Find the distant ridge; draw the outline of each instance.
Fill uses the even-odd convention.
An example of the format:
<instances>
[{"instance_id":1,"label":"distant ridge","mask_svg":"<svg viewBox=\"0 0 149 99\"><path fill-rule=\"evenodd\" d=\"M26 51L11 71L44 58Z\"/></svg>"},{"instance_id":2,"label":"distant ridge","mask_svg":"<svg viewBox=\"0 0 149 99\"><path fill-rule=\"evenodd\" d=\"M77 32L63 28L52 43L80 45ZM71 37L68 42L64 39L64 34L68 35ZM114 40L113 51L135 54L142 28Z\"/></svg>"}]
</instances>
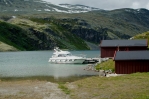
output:
<instances>
[{"instance_id":1,"label":"distant ridge","mask_svg":"<svg viewBox=\"0 0 149 99\"><path fill-rule=\"evenodd\" d=\"M49 2L44 1L40 0L12 0L14 1L7 0L0 0L0 3L1 7L0 12L8 12L12 11L13 12L25 12L23 11L28 12L56 12L71 13L82 13L96 10L100 10L100 9L92 7L82 5L76 4L78 5L64 4L56 5Z\"/></svg>"}]
</instances>

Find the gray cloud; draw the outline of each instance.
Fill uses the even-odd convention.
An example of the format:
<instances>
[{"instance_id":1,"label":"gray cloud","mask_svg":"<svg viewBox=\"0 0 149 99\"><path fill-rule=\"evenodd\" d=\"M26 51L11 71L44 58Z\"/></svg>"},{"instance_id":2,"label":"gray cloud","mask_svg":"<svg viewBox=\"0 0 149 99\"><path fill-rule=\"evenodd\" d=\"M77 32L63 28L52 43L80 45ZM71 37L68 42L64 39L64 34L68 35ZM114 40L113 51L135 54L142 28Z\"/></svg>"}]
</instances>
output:
<instances>
[{"instance_id":1,"label":"gray cloud","mask_svg":"<svg viewBox=\"0 0 149 99\"><path fill-rule=\"evenodd\" d=\"M80 4L89 6L94 7L95 7L106 10L110 10L122 8L133 8L135 9L140 8L144 8L149 9L149 0L87 0L89 1L85 0L44 0L42 1L46 1L56 4L64 3L73 4Z\"/></svg>"}]
</instances>

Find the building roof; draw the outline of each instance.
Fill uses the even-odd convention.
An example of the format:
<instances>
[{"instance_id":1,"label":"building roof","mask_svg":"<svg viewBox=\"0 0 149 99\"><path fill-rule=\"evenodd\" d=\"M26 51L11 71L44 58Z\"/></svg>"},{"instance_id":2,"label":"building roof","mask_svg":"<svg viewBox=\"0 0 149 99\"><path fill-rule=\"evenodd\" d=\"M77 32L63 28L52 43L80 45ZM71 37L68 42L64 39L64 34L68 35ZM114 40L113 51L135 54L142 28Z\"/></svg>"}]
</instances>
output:
<instances>
[{"instance_id":1,"label":"building roof","mask_svg":"<svg viewBox=\"0 0 149 99\"><path fill-rule=\"evenodd\" d=\"M114 60L149 60L149 51L117 51L115 55Z\"/></svg>"},{"instance_id":2,"label":"building roof","mask_svg":"<svg viewBox=\"0 0 149 99\"><path fill-rule=\"evenodd\" d=\"M137 47L142 46L148 46L147 42L148 41L144 39L142 40L102 40L101 44L99 45L102 47L119 47L117 46L122 47L127 47L125 46L129 47L127 46L131 47L135 46L135 47L139 46Z\"/></svg>"}]
</instances>

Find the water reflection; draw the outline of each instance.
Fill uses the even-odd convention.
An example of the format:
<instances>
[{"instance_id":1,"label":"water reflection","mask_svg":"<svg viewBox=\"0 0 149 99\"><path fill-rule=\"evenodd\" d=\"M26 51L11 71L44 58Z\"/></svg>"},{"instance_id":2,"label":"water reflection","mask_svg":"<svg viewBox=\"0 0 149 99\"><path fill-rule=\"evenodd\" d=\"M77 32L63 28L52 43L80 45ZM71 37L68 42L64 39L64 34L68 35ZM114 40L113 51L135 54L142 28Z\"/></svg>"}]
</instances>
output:
<instances>
[{"instance_id":1,"label":"water reflection","mask_svg":"<svg viewBox=\"0 0 149 99\"><path fill-rule=\"evenodd\" d=\"M93 71L89 71L83 70L88 66L85 64L49 64L49 67L51 72L55 78L65 77L74 76L81 76L85 75L88 76L93 75L97 75L97 73Z\"/></svg>"}]
</instances>

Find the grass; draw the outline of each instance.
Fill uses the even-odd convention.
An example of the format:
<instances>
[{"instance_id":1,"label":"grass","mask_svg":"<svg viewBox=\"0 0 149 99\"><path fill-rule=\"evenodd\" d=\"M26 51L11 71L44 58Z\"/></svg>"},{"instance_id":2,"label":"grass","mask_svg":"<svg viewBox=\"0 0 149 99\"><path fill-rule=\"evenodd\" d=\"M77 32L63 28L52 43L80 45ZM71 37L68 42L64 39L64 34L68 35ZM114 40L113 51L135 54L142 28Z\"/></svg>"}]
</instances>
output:
<instances>
[{"instance_id":1,"label":"grass","mask_svg":"<svg viewBox=\"0 0 149 99\"><path fill-rule=\"evenodd\" d=\"M149 99L149 72L145 73L139 73L140 72L136 73L119 76L113 77L102 77L96 76L90 77L80 80L76 81L71 83L71 86L75 86L75 88L68 88L71 90L71 94L70 92L71 99ZM101 63L96 66L96 69L102 69L106 70L111 69L114 71L114 62L112 59L108 59L110 60ZM70 86L69 84L68 86Z\"/></svg>"},{"instance_id":2,"label":"grass","mask_svg":"<svg viewBox=\"0 0 149 99\"><path fill-rule=\"evenodd\" d=\"M110 59L106 61L101 63L96 66L96 70L100 70L100 69L104 70L108 70L111 69L114 73L115 69L115 64L113 60L111 59Z\"/></svg>"},{"instance_id":3,"label":"grass","mask_svg":"<svg viewBox=\"0 0 149 99\"><path fill-rule=\"evenodd\" d=\"M96 77L91 77L77 81L72 83L73 86L77 86L70 91L74 93L70 93L72 99L149 99L149 73L134 73L136 74L122 75L124 76L110 77L100 77L94 76Z\"/></svg>"},{"instance_id":4,"label":"grass","mask_svg":"<svg viewBox=\"0 0 149 99\"><path fill-rule=\"evenodd\" d=\"M148 43L148 49L149 47L149 31L142 33L137 35L132 38L134 39L147 39Z\"/></svg>"},{"instance_id":5,"label":"grass","mask_svg":"<svg viewBox=\"0 0 149 99\"><path fill-rule=\"evenodd\" d=\"M59 83L58 89L59 88L64 92L66 93L64 94L70 94L70 90L62 83Z\"/></svg>"}]
</instances>

